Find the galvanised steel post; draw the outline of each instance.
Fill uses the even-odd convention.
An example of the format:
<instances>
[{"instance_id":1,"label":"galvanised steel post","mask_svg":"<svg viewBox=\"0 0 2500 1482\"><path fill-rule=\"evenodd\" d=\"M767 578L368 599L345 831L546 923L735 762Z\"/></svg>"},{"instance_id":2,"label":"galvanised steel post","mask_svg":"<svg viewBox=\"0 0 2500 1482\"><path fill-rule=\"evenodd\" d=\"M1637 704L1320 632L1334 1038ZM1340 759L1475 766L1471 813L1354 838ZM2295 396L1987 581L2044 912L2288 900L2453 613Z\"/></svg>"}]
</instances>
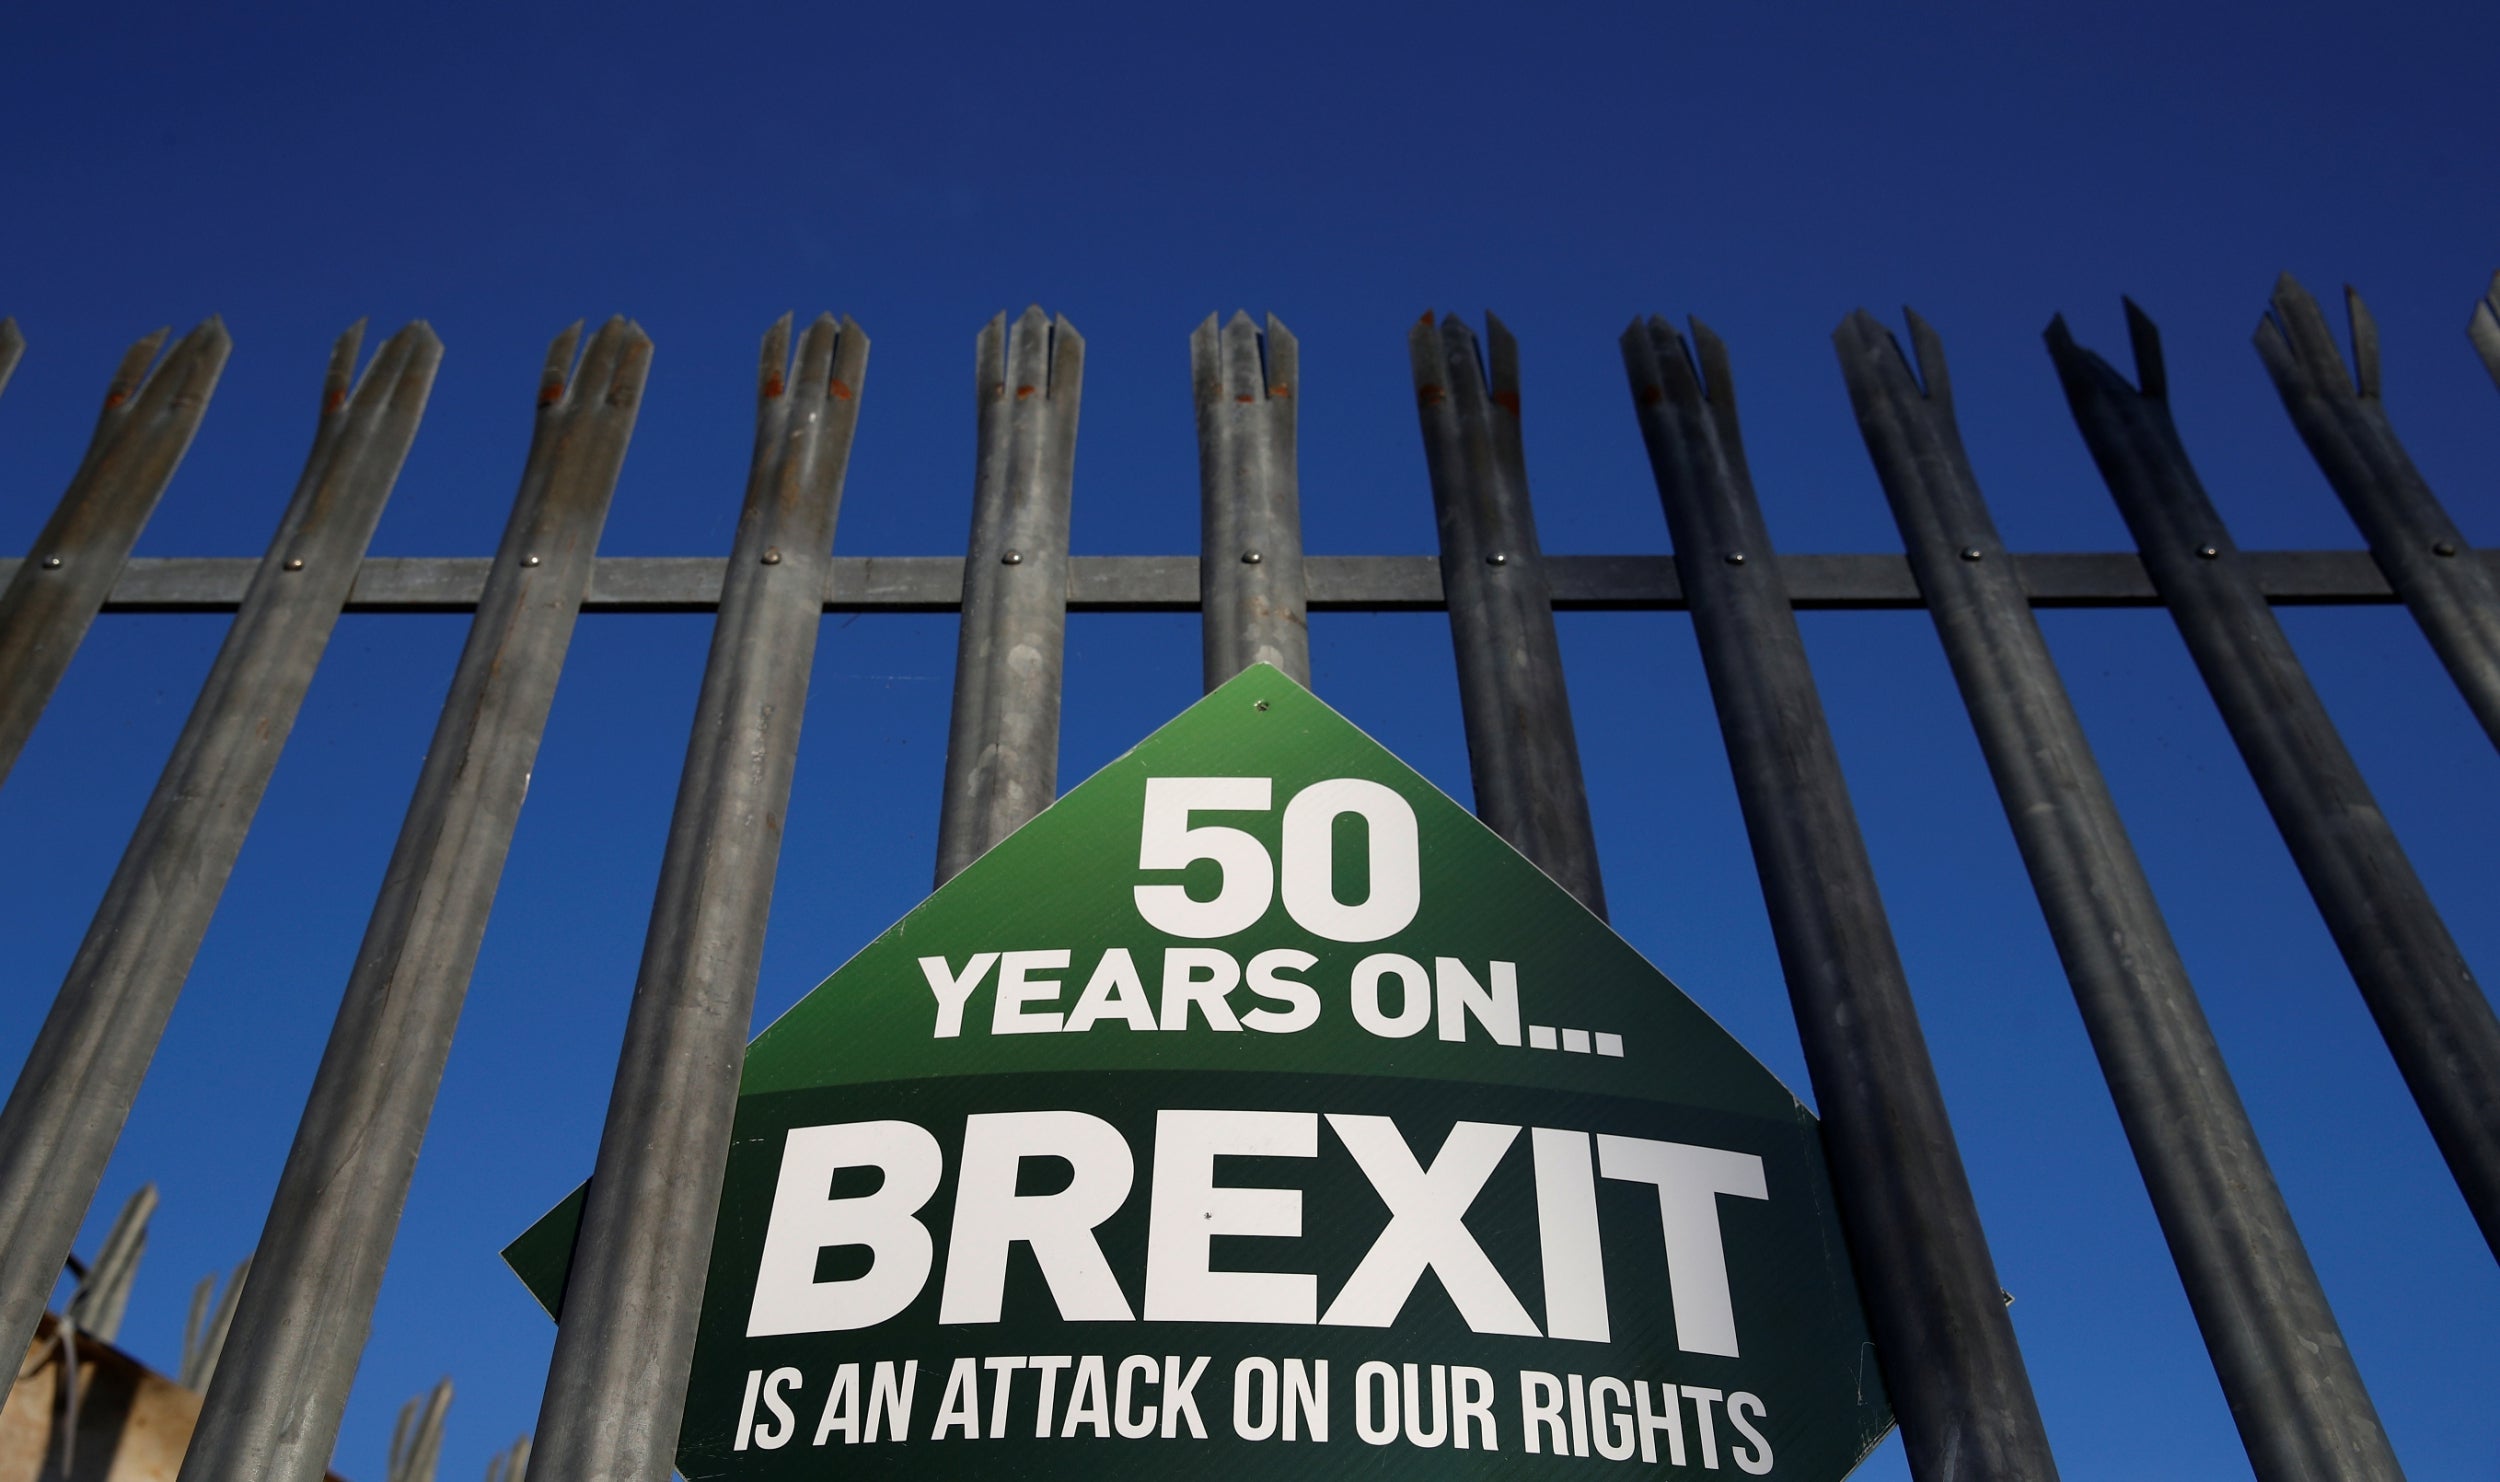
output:
<instances>
[{"instance_id":1,"label":"galvanised steel post","mask_svg":"<svg viewBox=\"0 0 2500 1482\"><path fill-rule=\"evenodd\" d=\"M408 326L383 347L349 397L361 323L339 338L329 365L314 442L303 474L0 1117L0 1350L29 1341L138 1092L422 416L442 347L422 323ZM134 416L176 446L143 453L123 445L93 459L79 485L129 494L135 485L111 470L132 459L167 471L189 429L171 403L203 395L225 350L224 334L202 332L181 365L171 357L139 399ZM75 608L81 625L93 605Z\"/></svg>"},{"instance_id":2,"label":"galvanised steel post","mask_svg":"<svg viewBox=\"0 0 2500 1482\"><path fill-rule=\"evenodd\" d=\"M1699 373L1680 333L1655 317L1630 327L1621 340L1634 403L1662 498L1819 1106L1831 1175L1882 1368L1915 1476L1930 1482L1969 1478L2045 1482L2057 1473L1784 584L1744 461L1728 357L1718 337L1696 321Z\"/></svg>"},{"instance_id":3,"label":"galvanised steel post","mask_svg":"<svg viewBox=\"0 0 2500 1482\"><path fill-rule=\"evenodd\" d=\"M2169 408L2157 329L2131 301L2126 305L2140 385L2131 385L2100 356L2076 345L2061 316L2045 336L2079 428L2134 537L2139 551L2486 1239L2500 1254L2500 1025L2339 735L2192 467Z\"/></svg>"},{"instance_id":4,"label":"galvanised steel post","mask_svg":"<svg viewBox=\"0 0 2500 1482\"><path fill-rule=\"evenodd\" d=\"M2282 276L2255 336L2256 347L2302 439L2369 543L2371 554L2412 613L2493 742L2500 746L2500 588L2430 489L2397 437L2382 399L2379 345L2375 323L2357 292L2346 289L2358 383L2347 369L2316 301L2287 273Z\"/></svg>"},{"instance_id":5,"label":"galvanised steel post","mask_svg":"<svg viewBox=\"0 0 2500 1482\"><path fill-rule=\"evenodd\" d=\"M578 372L566 382L579 325L556 338L542 375L532 444L521 486L420 774L180 1474L182 1482L319 1482L325 1475L421 1145L645 382L651 344L636 327L615 318L592 337Z\"/></svg>"},{"instance_id":6,"label":"galvanised steel post","mask_svg":"<svg viewBox=\"0 0 2500 1482\"><path fill-rule=\"evenodd\" d=\"M1475 335L1455 316L1438 322L1429 313L1410 330L1409 349L1440 547L1440 567L1450 618L1476 811L1483 821L1602 919L1607 910L1552 610L1551 590L1531 504L1521 435L1519 358L1515 337L1489 313L1490 391Z\"/></svg>"},{"instance_id":7,"label":"galvanised steel post","mask_svg":"<svg viewBox=\"0 0 2500 1482\"><path fill-rule=\"evenodd\" d=\"M1200 464L1202 532L1200 583L1205 688L1211 691L1255 662L1273 665L1307 688L1311 684L1305 579L1298 499L1296 425L1299 388L1297 341L1275 317L1268 317L1264 339L1246 312L1240 311L1220 331L1212 314L1191 336L1191 361Z\"/></svg>"},{"instance_id":8,"label":"galvanised steel post","mask_svg":"<svg viewBox=\"0 0 2500 1482\"><path fill-rule=\"evenodd\" d=\"M2400 1478L2402 1473L2276 1183L1981 492L1960 436L1941 342L1924 320L1909 314L1917 373L1879 322L1859 310L1834 335L1859 424L1985 755L2133 1151L2256 1475L2265 1482Z\"/></svg>"},{"instance_id":9,"label":"galvanised steel post","mask_svg":"<svg viewBox=\"0 0 2500 1482\"><path fill-rule=\"evenodd\" d=\"M868 350L858 325L826 315L809 328L787 381L789 320L765 337L754 460L675 807L645 950L565 1293L530 1466L535 1476L664 1482L671 1474L777 863Z\"/></svg>"},{"instance_id":10,"label":"galvanised steel post","mask_svg":"<svg viewBox=\"0 0 2500 1482\"><path fill-rule=\"evenodd\" d=\"M2495 273L2490 287L2469 318L2468 333L2471 341L2496 386L2500 386L2500 273Z\"/></svg>"},{"instance_id":11,"label":"galvanised steel post","mask_svg":"<svg viewBox=\"0 0 2500 1482\"><path fill-rule=\"evenodd\" d=\"M1034 305L1009 330L1003 313L985 327L977 343L978 451L972 522L963 569L959 647L941 808L936 882L940 885L1054 801L1069 570L1069 536L1075 444L1082 389L1083 340L1063 317L1054 321Z\"/></svg>"},{"instance_id":12,"label":"galvanised steel post","mask_svg":"<svg viewBox=\"0 0 2500 1482\"><path fill-rule=\"evenodd\" d=\"M222 322L212 317L181 339L150 372L150 363L169 332L162 329L131 346L110 382L91 442L50 520L0 596L0 781L7 776L185 453L203 417L231 346ZM0 359L13 364L17 351L0 346Z\"/></svg>"}]
</instances>

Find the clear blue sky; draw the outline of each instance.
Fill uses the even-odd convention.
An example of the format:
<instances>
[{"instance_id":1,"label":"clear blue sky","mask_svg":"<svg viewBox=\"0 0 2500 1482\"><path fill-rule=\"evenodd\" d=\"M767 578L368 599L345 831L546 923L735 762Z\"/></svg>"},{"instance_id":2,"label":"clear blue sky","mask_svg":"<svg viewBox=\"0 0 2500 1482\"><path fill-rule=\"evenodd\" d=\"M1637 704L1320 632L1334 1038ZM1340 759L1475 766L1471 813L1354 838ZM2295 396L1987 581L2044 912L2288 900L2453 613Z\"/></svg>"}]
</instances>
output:
<instances>
[{"instance_id":1,"label":"clear blue sky","mask_svg":"<svg viewBox=\"0 0 2500 1482\"><path fill-rule=\"evenodd\" d=\"M199 7L15 8L0 26L0 300L31 344L0 411L0 550L23 552L75 464L112 361L141 332L222 312L237 344L210 418L141 544L142 554L257 554L301 465L328 342L349 320L429 318L449 347L430 415L374 546L378 554L484 554L514 491L545 341L577 316L634 315L658 342L652 385L603 548L618 555L724 552L746 470L755 338L783 310L850 312L875 339L839 548L858 555L959 549L970 497L972 336L989 315L1039 300L1089 338L1074 540L1080 553L1194 551L1197 507L1185 335L1209 311L1276 312L1303 341L1302 492L1314 552L1428 552L1433 534L1403 341L1420 311L1500 312L1524 342L1529 460L1548 551L1667 549L1613 342L1631 315L1700 313L1732 344L1754 471L1777 539L1791 552L1898 549L1827 342L1847 310L1914 304L1946 337L1975 465L2016 548L2120 549L2126 536L2067 417L2038 334L2054 310L2115 356L2127 292L2163 323L2184 436L2244 546L2346 546L2358 538L2291 431L2248 343L2276 272L2364 288L2381 318L2394 419L2470 539L2500 544L2500 408L2460 329L2500 256L2490 100L2500 9L2475 5L2025 4L1975 6L1425 6L736 8L696 22L654 6L302 8L237 27ZM1903 614L1810 616L1805 628L2037 1389L2067 1476L2234 1477L2246 1466L1928 623ZM2397 1450L2416 1479L2491 1476L2500 1280L2164 615L2052 613L2049 635ZM458 1381L443 1476L467 1478L533 1419L551 1330L494 1252L589 1169L695 693L709 619L588 617L580 626L339 1448L341 1471L377 1480L393 1411L444 1372ZM359 615L343 621L81 1243L143 1179L166 1196L124 1340L171 1368L190 1282L254 1242L466 620ZM1810 1098L1687 620L1589 613L1560 624L1617 928ZM950 618L865 617L827 622L758 1000L773 1015L925 893L954 642ZM101 619L0 800L0 1063L19 1063L179 727L226 619ZM2399 609L2291 612L2289 629L2470 961L2500 979L2500 761ZM1468 783L1445 623L1415 615L1322 617L1312 631L1319 693L1462 800ZM1085 616L1071 622L1062 780L1079 780L1194 698L1199 654L1190 618ZM1902 1475L1895 1444L1864 1475Z\"/></svg>"}]
</instances>

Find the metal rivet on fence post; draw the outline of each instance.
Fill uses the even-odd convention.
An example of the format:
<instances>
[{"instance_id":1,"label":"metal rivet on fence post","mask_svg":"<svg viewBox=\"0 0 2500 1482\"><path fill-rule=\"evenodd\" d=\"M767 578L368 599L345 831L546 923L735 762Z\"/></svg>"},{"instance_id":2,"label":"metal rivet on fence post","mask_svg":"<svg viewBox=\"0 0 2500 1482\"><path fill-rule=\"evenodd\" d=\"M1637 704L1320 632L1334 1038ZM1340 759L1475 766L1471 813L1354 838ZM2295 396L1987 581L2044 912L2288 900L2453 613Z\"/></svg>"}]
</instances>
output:
<instances>
[{"instance_id":1,"label":"metal rivet on fence post","mask_svg":"<svg viewBox=\"0 0 2500 1482\"><path fill-rule=\"evenodd\" d=\"M1959 554L1963 561L1976 562L1983 559L1983 552L1981 548L1976 546L1963 547Z\"/></svg>"},{"instance_id":2,"label":"metal rivet on fence post","mask_svg":"<svg viewBox=\"0 0 2500 1482\"><path fill-rule=\"evenodd\" d=\"M1487 565L1498 567L1506 565L1509 557L1503 553L1495 552L1487 555L1485 559Z\"/></svg>"},{"instance_id":3,"label":"metal rivet on fence post","mask_svg":"<svg viewBox=\"0 0 2500 1482\"><path fill-rule=\"evenodd\" d=\"M1002 555L1001 560L1002 564L1012 566L1022 564L1024 557L1021 551L1015 550L1009 550Z\"/></svg>"},{"instance_id":4,"label":"metal rivet on fence post","mask_svg":"<svg viewBox=\"0 0 2500 1482\"><path fill-rule=\"evenodd\" d=\"M291 557L282 562L282 569L291 572L304 570L305 563L301 557Z\"/></svg>"},{"instance_id":5,"label":"metal rivet on fence post","mask_svg":"<svg viewBox=\"0 0 2500 1482\"><path fill-rule=\"evenodd\" d=\"M525 567L538 567L541 563L541 557L533 552L524 556L520 564Z\"/></svg>"},{"instance_id":6,"label":"metal rivet on fence post","mask_svg":"<svg viewBox=\"0 0 2500 1482\"><path fill-rule=\"evenodd\" d=\"M2196 553L2201 559L2210 560L2217 559L2220 553L2217 547L2210 544L2198 546Z\"/></svg>"},{"instance_id":7,"label":"metal rivet on fence post","mask_svg":"<svg viewBox=\"0 0 2500 1482\"><path fill-rule=\"evenodd\" d=\"M2443 538L2434 542L2431 548L2434 555L2445 558L2455 556L2458 548L2454 542Z\"/></svg>"},{"instance_id":8,"label":"metal rivet on fence post","mask_svg":"<svg viewBox=\"0 0 2500 1482\"><path fill-rule=\"evenodd\" d=\"M62 558L56 554L44 557L41 563L43 569L50 570L59 569L63 564Z\"/></svg>"},{"instance_id":9,"label":"metal rivet on fence post","mask_svg":"<svg viewBox=\"0 0 2500 1482\"><path fill-rule=\"evenodd\" d=\"M1733 566L1741 566L1745 564L1746 558L1742 552L1730 552L1724 557L1726 564Z\"/></svg>"},{"instance_id":10,"label":"metal rivet on fence post","mask_svg":"<svg viewBox=\"0 0 2500 1482\"><path fill-rule=\"evenodd\" d=\"M1243 553L1240 559L1243 564L1250 565L1256 565L1261 564L1264 558L1261 552L1254 550Z\"/></svg>"},{"instance_id":11,"label":"metal rivet on fence post","mask_svg":"<svg viewBox=\"0 0 2500 1482\"><path fill-rule=\"evenodd\" d=\"M782 560L782 554L778 548L770 548L761 556L761 563L767 565L779 565Z\"/></svg>"}]
</instances>

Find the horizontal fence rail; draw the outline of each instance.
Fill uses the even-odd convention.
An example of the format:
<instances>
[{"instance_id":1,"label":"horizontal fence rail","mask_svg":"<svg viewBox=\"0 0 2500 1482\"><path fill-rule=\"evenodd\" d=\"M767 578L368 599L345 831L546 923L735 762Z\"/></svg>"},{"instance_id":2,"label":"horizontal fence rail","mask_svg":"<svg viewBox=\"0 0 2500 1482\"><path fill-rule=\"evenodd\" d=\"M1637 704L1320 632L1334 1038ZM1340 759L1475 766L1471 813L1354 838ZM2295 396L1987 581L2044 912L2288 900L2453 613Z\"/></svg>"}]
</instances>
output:
<instances>
[{"instance_id":1,"label":"horizontal fence rail","mask_svg":"<svg viewBox=\"0 0 2500 1482\"><path fill-rule=\"evenodd\" d=\"M1912 315L1913 360L1863 312L1837 333L1855 414L1908 553L1776 554L1743 456L1728 348L1704 328L1636 320L1621 349L1675 554L1543 554L1533 519L1516 339L1426 315L1409 345L1440 550L1433 555L1304 555L1298 500L1299 344L1278 319L1207 319L1190 341L1203 525L1199 555L1074 555L1068 549L1085 347L1073 324L1032 308L976 337L976 473L965 556L833 553L868 340L848 319L766 334L746 507L728 556L595 557L653 348L629 322L559 336L538 384L536 437L496 557L368 557L363 551L420 420L441 346L412 324L354 378L361 325L334 350L312 457L277 537L262 558L130 557L201 422L229 349L222 324L141 339L111 379L93 441L35 546L0 565L0 782L98 613L236 614L216 666L0 1121L0 1334L33 1333L339 613L474 614L465 648L182 1476L316 1478L326 1467L577 614L715 614L714 635L540 1424L540 1464L557 1476L667 1476L818 627L825 613L962 614L936 868L941 883L1054 799L1067 613L1200 613L1207 686L1262 660L1308 681L1310 612L1448 613L1479 813L1597 913L1605 908L1553 612L1690 612L1816 1091L1835 1190L1915 1476L2050 1479L2057 1474L1794 612L1927 610L1933 618L2256 1474L2265 1482L2400 1475L2031 610L2165 608L2175 620L2486 1239L2500 1251L2500 1027L2270 612L2279 606L2407 606L2483 725L2500 738L2500 550L2472 549L2402 448L2381 398L2376 325L2353 294L2349 367L2315 301L2286 277L2256 343L2296 432L2368 538L2369 550L2239 551L2203 492L2172 417L2156 330L2131 304L2135 382L2052 326L2049 352L2137 551L2005 552L1955 426L1940 339ZM2468 333L2500 380L2500 277ZM0 318L0 390L24 359L15 322Z\"/></svg>"},{"instance_id":2,"label":"horizontal fence rail","mask_svg":"<svg viewBox=\"0 0 2500 1482\"><path fill-rule=\"evenodd\" d=\"M822 610L828 613L947 613L961 610L964 560L953 556L837 556L831 560ZM1439 558L1432 556L1306 555L1308 610L1316 612L1447 611ZM1671 555L1546 555L1543 562L1556 611L1687 611L1690 607ZM1073 556L1069 560L1067 607L1072 612L1196 612L1202 609L1199 556ZM2037 608L2157 608L2164 604L2140 556L2133 552L2035 552L2008 555L2028 603ZM2239 559L2266 600L2278 606L2395 605L2401 599L2367 550L2281 550L2240 552ZM596 560L584 613L704 613L717 611L727 562L719 557L604 557ZM1895 553L1779 555L1789 601L1798 610L1916 610L1926 605L1908 558ZM130 559L101 608L105 613L217 613L237 610L257 558L157 558ZM474 612L491 562L481 557L367 557L344 610L367 613ZM2472 553L2484 569L2500 580L2500 549ZM0 583L12 576L21 559L0 558Z\"/></svg>"}]
</instances>

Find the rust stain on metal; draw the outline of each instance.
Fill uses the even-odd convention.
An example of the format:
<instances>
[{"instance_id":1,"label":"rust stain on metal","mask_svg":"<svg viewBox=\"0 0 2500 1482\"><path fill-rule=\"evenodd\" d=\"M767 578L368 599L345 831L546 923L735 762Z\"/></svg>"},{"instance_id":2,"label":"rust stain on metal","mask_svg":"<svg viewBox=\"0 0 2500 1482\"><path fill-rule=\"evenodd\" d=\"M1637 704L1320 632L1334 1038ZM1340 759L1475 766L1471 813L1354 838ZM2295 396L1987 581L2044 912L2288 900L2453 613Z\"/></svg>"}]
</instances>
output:
<instances>
[{"instance_id":1,"label":"rust stain on metal","mask_svg":"<svg viewBox=\"0 0 2500 1482\"><path fill-rule=\"evenodd\" d=\"M854 394L853 389L844 381L837 376L829 381L829 393L834 399L846 401L851 400Z\"/></svg>"},{"instance_id":2,"label":"rust stain on metal","mask_svg":"<svg viewBox=\"0 0 2500 1482\"><path fill-rule=\"evenodd\" d=\"M1654 384L1644 384L1639 387L1636 393L1636 399L1642 405L1656 405L1666 398L1662 387Z\"/></svg>"},{"instance_id":3,"label":"rust stain on metal","mask_svg":"<svg viewBox=\"0 0 2500 1482\"><path fill-rule=\"evenodd\" d=\"M1018 400L1028 399L1036 394L1037 388L1033 385L1025 384L1017 386L1016 395Z\"/></svg>"},{"instance_id":4,"label":"rust stain on metal","mask_svg":"<svg viewBox=\"0 0 2500 1482\"><path fill-rule=\"evenodd\" d=\"M346 390L341 387L330 388L324 398L323 409L325 413L336 413L346 402Z\"/></svg>"},{"instance_id":5,"label":"rust stain on metal","mask_svg":"<svg viewBox=\"0 0 2500 1482\"><path fill-rule=\"evenodd\" d=\"M563 383L552 380L541 386L536 403L541 407L551 406L561 399L564 390Z\"/></svg>"},{"instance_id":6,"label":"rust stain on metal","mask_svg":"<svg viewBox=\"0 0 2500 1482\"><path fill-rule=\"evenodd\" d=\"M1255 395L1250 393L1241 393L1236 395L1235 399L1238 403L1247 404L1253 403L1256 399Z\"/></svg>"},{"instance_id":7,"label":"rust stain on metal","mask_svg":"<svg viewBox=\"0 0 2500 1482\"><path fill-rule=\"evenodd\" d=\"M103 404L106 410L110 410L118 407L128 400L129 393L125 390L116 388L108 392Z\"/></svg>"},{"instance_id":8,"label":"rust stain on metal","mask_svg":"<svg viewBox=\"0 0 2500 1482\"><path fill-rule=\"evenodd\" d=\"M1268 388L1268 394L1271 399L1287 399L1291 397L1292 393L1291 387L1286 384L1277 384Z\"/></svg>"},{"instance_id":9,"label":"rust stain on metal","mask_svg":"<svg viewBox=\"0 0 2500 1482\"><path fill-rule=\"evenodd\" d=\"M1499 390L1492 393L1489 400L1516 415L1520 413L1520 396L1515 390Z\"/></svg>"},{"instance_id":10,"label":"rust stain on metal","mask_svg":"<svg viewBox=\"0 0 2500 1482\"><path fill-rule=\"evenodd\" d=\"M1435 325L1435 311L1427 310L1422 315L1418 323L1423 326L1428 327Z\"/></svg>"},{"instance_id":11,"label":"rust stain on metal","mask_svg":"<svg viewBox=\"0 0 2500 1482\"><path fill-rule=\"evenodd\" d=\"M1437 405L1445 399L1446 391L1443 386L1436 384L1426 384L1418 388L1417 393L1419 405L1427 407Z\"/></svg>"},{"instance_id":12,"label":"rust stain on metal","mask_svg":"<svg viewBox=\"0 0 2500 1482\"><path fill-rule=\"evenodd\" d=\"M777 399L784 394L785 386L782 378L776 377L767 382L763 393L767 399Z\"/></svg>"}]
</instances>

